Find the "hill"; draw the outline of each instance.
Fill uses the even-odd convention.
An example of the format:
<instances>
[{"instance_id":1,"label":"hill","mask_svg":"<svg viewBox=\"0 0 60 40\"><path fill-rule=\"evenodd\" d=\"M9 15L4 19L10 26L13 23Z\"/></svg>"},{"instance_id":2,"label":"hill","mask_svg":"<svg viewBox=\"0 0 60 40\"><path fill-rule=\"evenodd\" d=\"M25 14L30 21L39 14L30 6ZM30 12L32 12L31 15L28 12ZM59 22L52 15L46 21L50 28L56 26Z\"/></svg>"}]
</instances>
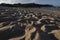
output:
<instances>
[{"instance_id":1,"label":"hill","mask_svg":"<svg viewBox=\"0 0 60 40\"><path fill-rule=\"evenodd\" d=\"M23 4L19 3L15 4L11 4L1 3L0 6L4 6L13 7L53 7L53 5L47 4L41 4L29 3Z\"/></svg>"}]
</instances>

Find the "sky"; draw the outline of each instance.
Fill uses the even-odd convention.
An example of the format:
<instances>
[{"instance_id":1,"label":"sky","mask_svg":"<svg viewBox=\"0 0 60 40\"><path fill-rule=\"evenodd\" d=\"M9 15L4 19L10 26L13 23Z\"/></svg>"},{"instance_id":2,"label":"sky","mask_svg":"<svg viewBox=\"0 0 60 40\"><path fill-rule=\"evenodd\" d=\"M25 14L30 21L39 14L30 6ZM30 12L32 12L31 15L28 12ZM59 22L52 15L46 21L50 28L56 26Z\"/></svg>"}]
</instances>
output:
<instances>
[{"instance_id":1,"label":"sky","mask_svg":"<svg viewBox=\"0 0 60 40\"><path fill-rule=\"evenodd\" d=\"M50 4L60 6L60 0L0 0L0 3L13 3L11 4L16 3L33 3L44 4Z\"/></svg>"}]
</instances>

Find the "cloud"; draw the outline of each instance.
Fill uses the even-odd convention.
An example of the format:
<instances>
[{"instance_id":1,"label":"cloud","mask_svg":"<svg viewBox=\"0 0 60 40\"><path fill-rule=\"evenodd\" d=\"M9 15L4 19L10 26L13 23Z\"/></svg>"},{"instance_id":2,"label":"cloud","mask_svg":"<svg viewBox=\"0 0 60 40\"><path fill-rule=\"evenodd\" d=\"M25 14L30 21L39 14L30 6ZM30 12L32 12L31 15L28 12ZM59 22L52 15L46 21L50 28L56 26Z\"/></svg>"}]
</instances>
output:
<instances>
[{"instance_id":1,"label":"cloud","mask_svg":"<svg viewBox=\"0 0 60 40\"><path fill-rule=\"evenodd\" d=\"M30 3L31 1L31 3L35 1L36 0L15 0L14 3Z\"/></svg>"},{"instance_id":2,"label":"cloud","mask_svg":"<svg viewBox=\"0 0 60 40\"><path fill-rule=\"evenodd\" d=\"M12 3L12 0L0 0L0 3Z\"/></svg>"},{"instance_id":3,"label":"cloud","mask_svg":"<svg viewBox=\"0 0 60 40\"><path fill-rule=\"evenodd\" d=\"M36 0L0 0L0 3L31 3L35 1Z\"/></svg>"}]
</instances>

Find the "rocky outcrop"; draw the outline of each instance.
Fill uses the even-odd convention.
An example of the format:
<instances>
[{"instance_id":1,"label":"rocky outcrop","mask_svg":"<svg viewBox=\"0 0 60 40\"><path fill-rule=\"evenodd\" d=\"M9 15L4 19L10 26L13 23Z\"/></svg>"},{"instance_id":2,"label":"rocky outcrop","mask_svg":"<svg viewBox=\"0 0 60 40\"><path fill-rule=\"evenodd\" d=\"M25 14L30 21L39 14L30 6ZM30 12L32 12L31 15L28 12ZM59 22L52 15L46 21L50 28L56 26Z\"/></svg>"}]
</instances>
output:
<instances>
[{"instance_id":1,"label":"rocky outcrop","mask_svg":"<svg viewBox=\"0 0 60 40\"><path fill-rule=\"evenodd\" d=\"M40 13L37 12L36 14L35 11L37 10L33 11L31 9L25 8L27 9L15 8L12 7L4 10L2 9L4 11L0 11L1 15L0 13L0 40L60 40L60 33L59 29L60 31L59 24L56 23L58 22L57 19L54 18L56 17L49 15L39 12ZM8 11L5 11L6 10ZM31 11L32 11L32 12L31 13Z\"/></svg>"}]
</instances>

